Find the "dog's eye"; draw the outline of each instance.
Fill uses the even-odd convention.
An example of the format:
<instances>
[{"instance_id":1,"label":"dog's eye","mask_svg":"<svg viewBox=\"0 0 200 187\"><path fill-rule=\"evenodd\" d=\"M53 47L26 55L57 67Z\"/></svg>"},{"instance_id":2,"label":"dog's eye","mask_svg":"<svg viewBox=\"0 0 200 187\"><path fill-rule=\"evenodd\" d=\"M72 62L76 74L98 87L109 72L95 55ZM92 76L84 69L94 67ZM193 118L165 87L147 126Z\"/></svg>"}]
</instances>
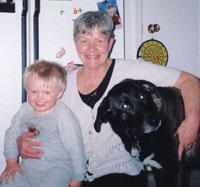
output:
<instances>
[{"instance_id":1,"label":"dog's eye","mask_svg":"<svg viewBox=\"0 0 200 187\"><path fill-rule=\"evenodd\" d=\"M143 95L139 95L139 99L142 100L144 99L144 96Z\"/></svg>"},{"instance_id":2,"label":"dog's eye","mask_svg":"<svg viewBox=\"0 0 200 187\"><path fill-rule=\"evenodd\" d=\"M121 108L126 110L130 108L130 106L128 104L122 103L121 107L123 107Z\"/></svg>"},{"instance_id":3,"label":"dog's eye","mask_svg":"<svg viewBox=\"0 0 200 187\"><path fill-rule=\"evenodd\" d=\"M140 94L135 94L135 96L138 100L143 101L144 100L144 96Z\"/></svg>"}]
</instances>

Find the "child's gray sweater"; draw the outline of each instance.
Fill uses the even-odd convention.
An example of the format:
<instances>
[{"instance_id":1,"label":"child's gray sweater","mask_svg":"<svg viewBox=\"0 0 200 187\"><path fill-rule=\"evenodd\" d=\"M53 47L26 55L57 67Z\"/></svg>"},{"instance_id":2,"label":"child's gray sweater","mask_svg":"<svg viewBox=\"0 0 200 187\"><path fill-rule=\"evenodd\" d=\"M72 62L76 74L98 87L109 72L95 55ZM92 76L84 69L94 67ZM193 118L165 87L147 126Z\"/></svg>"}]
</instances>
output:
<instances>
[{"instance_id":1,"label":"child's gray sweater","mask_svg":"<svg viewBox=\"0 0 200 187\"><path fill-rule=\"evenodd\" d=\"M31 186L50 187L66 187L68 183L71 179L78 181L80 181L84 179L85 172L86 168L86 164L82 139L81 130L78 122L75 118L73 114L68 107L64 105L61 101L58 101L55 110L49 114L39 117L33 117L33 110L28 103L24 103L17 114L13 117L11 126L6 132L4 152L6 159L11 158L17 158L18 154L19 154L17 149L16 142L17 137L23 133L28 131L28 126L34 126L39 132L38 136L29 140L33 141L37 141L42 142L42 146L37 148L43 150L44 154L41 155L41 159L23 159L20 163L24 173L24 177L17 174L15 179L14 186L27 187ZM20 179L16 180L18 176Z\"/></svg>"}]
</instances>

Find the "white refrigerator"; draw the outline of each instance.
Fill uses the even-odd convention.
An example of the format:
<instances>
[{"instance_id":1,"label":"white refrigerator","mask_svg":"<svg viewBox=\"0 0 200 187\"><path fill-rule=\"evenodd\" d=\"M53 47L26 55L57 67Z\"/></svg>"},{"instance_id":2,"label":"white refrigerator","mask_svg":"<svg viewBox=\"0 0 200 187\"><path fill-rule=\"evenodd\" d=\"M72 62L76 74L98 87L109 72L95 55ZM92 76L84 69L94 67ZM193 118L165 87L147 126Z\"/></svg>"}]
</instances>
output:
<instances>
[{"instance_id":1,"label":"white refrigerator","mask_svg":"<svg viewBox=\"0 0 200 187\"><path fill-rule=\"evenodd\" d=\"M26 100L26 94L22 86L22 75L26 66L38 59L43 59L57 62L65 66L69 63L81 64L81 63L76 53L73 41L73 22L81 13L91 10L101 10L110 4L116 8L118 16L120 17L120 24L116 24L115 35L116 41L111 56L117 58L124 58L124 0L44 0L5 0L0 2L0 65L1 63L0 73L1 77L0 82L1 89L0 96L0 161L0 174L5 167L5 160L3 154L3 146L5 130L9 127L12 116L17 112L22 102Z\"/></svg>"}]
</instances>

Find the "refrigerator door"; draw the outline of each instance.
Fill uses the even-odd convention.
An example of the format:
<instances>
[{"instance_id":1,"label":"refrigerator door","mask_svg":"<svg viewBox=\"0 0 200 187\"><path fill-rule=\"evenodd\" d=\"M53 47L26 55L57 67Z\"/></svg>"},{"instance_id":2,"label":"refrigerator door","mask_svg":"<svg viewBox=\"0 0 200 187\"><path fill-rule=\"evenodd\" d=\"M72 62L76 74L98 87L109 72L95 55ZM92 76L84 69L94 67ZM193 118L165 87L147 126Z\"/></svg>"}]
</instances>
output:
<instances>
[{"instance_id":1,"label":"refrigerator door","mask_svg":"<svg viewBox=\"0 0 200 187\"><path fill-rule=\"evenodd\" d=\"M73 41L73 24L75 19L82 13L91 10L98 10L98 6L99 0L75 0L71 1L47 0L41 0L40 3L39 22L38 20L39 26L38 25L39 35L39 52L38 59L44 59L61 63L62 65L66 65L67 63L72 62L79 64L81 63L78 57ZM120 58L124 58L124 36L123 21L122 22L121 26L115 30L115 35L116 41L111 57ZM123 19L123 0L116 1L120 16L122 21ZM33 4L32 7L36 7Z\"/></svg>"},{"instance_id":2,"label":"refrigerator door","mask_svg":"<svg viewBox=\"0 0 200 187\"><path fill-rule=\"evenodd\" d=\"M10 122L12 117L16 112L19 108L21 104L22 91L22 60L21 53L22 55L21 44L21 23L22 1L15 1L15 12L0 12L0 55L1 63L0 73L1 77L0 82L1 87L0 108L1 113L0 116L0 173L2 173L5 168L5 159L3 155L3 147L5 130L10 126Z\"/></svg>"}]
</instances>

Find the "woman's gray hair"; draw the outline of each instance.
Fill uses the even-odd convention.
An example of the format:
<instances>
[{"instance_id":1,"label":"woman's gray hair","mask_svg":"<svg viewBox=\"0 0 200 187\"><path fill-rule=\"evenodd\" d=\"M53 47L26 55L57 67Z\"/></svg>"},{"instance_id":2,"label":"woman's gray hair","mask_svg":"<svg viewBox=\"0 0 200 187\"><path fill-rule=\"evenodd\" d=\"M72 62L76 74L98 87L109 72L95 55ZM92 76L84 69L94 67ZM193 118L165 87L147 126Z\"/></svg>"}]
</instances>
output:
<instances>
[{"instance_id":1,"label":"woman's gray hair","mask_svg":"<svg viewBox=\"0 0 200 187\"><path fill-rule=\"evenodd\" d=\"M93 28L97 25L101 33L107 36L108 41L112 38L114 37L114 26L113 22L112 17L102 12L98 11L89 11L82 14L75 20L74 24L74 28L73 30L74 34L74 38L75 40L77 39L77 35L81 33L86 33L91 34L93 30Z\"/></svg>"}]
</instances>

